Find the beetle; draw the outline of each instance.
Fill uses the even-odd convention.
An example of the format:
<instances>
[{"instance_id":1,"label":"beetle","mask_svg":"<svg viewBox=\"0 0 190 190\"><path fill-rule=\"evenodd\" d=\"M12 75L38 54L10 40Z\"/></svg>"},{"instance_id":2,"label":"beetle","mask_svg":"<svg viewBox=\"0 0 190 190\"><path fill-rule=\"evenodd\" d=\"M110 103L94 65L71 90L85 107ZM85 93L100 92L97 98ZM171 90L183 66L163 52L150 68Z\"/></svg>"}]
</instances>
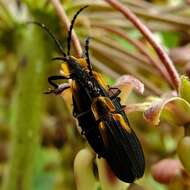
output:
<instances>
[{"instance_id":1,"label":"beetle","mask_svg":"<svg viewBox=\"0 0 190 190\"><path fill-rule=\"evenodd\" d=\"M82 133L86 138L91 146L98 155L98 156L106 159L113 172L120 180L131 183L136 179L143 176L145 167L145 163L143 151L140 142L129 124L127 116L120 102L119 93L120 95L120 89L116 88L110 88L99 73L92 70L89 55L89 38L86 39L85 44L85 53L84 51L85 58L76 58L70 55L70 51L71 35L75 20L81 11L87 7L87 5L78 10L72 19L70 28L68 33L67 44L68 52L64 54L63 48L60 43L46 26L38 23L34 23L45 29L53 39L62 55L62 56L53 58L53 60L58 60L64 62L61 66L63 75L59 76L52 76L48 77L48 83L54 87L45 93L48 94L53 93L58 95L70 87L72 93L73 109L73 115L78 121L79 125L82 129ZM55 80L71 79L71 83L63 83L58 85Z\"/></svg>"}]
</instances>

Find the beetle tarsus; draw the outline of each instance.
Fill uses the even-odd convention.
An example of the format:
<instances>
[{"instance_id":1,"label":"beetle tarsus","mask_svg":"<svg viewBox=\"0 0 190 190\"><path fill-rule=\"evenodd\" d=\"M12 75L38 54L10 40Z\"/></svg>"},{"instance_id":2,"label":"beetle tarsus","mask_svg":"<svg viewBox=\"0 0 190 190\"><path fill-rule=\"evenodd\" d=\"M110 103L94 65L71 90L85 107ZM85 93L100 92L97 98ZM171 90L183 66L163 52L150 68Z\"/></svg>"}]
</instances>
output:
<instances>
[{"instance_id":1,"label":"beetle tarsus","mask_svg":"<svg viewBox=\"0 0 190 190\"><path fill-rule=\"evenodd\" d=\"M113 87L109 88L109 91L108 91L110 99L114 99L114 98L118 97L121 92L122 91L118 88Z\"/></svg>"}]
</instances>

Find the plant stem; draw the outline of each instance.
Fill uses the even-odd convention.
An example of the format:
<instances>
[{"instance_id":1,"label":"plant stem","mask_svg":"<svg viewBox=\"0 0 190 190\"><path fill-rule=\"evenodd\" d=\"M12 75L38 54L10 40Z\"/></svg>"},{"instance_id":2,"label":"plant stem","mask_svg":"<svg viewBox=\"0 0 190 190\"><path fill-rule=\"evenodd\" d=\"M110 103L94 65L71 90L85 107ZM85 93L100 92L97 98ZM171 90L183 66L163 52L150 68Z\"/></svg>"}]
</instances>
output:
<instances>
[{"instance_id":1,"label":"plant stem","mask_svg":"<svg viewBox=\"0 0 190 190\"><path fill-rule=\"evenodd\" d=\"M16 36L17 52L19 59L18 72L16 80L17 81L15 90L12 101L11 114L10 120L12 140L11 148L10 161L7 176L6 174L3 189L6 190L32 190L32 181L34 169L36 155L39 148L40 133L41 121L42 112L44 107L43 104L44 95L42 94L43 90L43 86L45 78L45 64L43 64L48 62L47 55L43 47L47 47L44 45L44 41L38 32L34 28L30 29L25 26L20 32L17 26L17 31L19 31L19 35Z\"/></svg>"},{"instance_id":2,"label":"plant stem","mask_svg":"<svg viewBox=\"0 0 190 190\"><path fill-rule=\"evenodd\" d=\"M122 1L124 5L129 7L131 11L137 15L137 16L142 17L148 19L148 21L152 20L154 22L160 21L166 25L173 26L174 26L180 30L186 30L187 27L190 27L190 23L187 17L188 16L183 16L179 14L175 15L171 13L164 12L165 10L166 12L167 8L166 6L164 10L163 7L161 9L154 5L149 3L148 4L142 1L143 0L140 0L135 2L136 1L126 2ZM110 11L110 9L106 4L98 2L92 2L90 5L90 6L92 10L94 9L100 14L96 15L95 14L96 18L101 17L102 19L102 11L106 11L103 14L105 13L105 16L109 16L110 15L108 11ZM89 3L87 2L89 1L83 1L82 3L78 3L74 4L75 5L70 8L67 9L76 9ZM145 6L144 8L140 5L140 1L141 2L145 3L143 6ZM113 15L111 15L115 17L117 14ZM94 12L95 11L92 11L92 15ZM162 14L162 10L164 13L165 14ZM188 6L185 7L188 9ZM90 13L89 16L91 17Z\"/></svg>"},{"instance_id":3,"label":"plant stem","mask_svg":"<svg viewBox=\"0 0 190 190\"><path fill-rule=\"evenodd\" d=\"M148 89L153 93L156 95L160 96L162 93L154 84L149 81L144 77L141 75L136 71L135 71L134 67L130 67L130 65L126 66L127 61L129 61L129 59L125 60L123 57L122 59L126 61L124 61L118 62L118 60L116 56L118 56L118 54L113 51L111 51L111 48L105 48L104 45L93 42L91 45L91 49L93 50L93 55L94 55L101 58L100 61L104 62L104 60L107 60L107 65L114 69L116 71L120 71L117 73L123 74L127 72L129 74L133 75L143 83L146 87ZM121 58L121 55L119 55L119 58ZM115 57L115 59L112 58ZM133 63L134 65L134 62Z\"/></svg>"},{"instance_id":4,"label":"plant stem","mask_svg":"<svg viewBox=\"0 0 190 190\"><path fill-rule=\"evenodd\" d=\"M163 22L170 24L174 24L179 26L184 29L187 27L190 27L190 23L187 17L180 16L174 15L163 13L163 16L162 13L158 14L160 13L155 14L154 12L154 14L150 12L146 12L142 10L140 10L134 9L134 13L141 17L150 19Z\"/></svg>"},{"instance_id":5,"label":"plant stem","mask_svg":"<svg viewBox=\"0 0 190 190\"><path fill-rule=\"evenodd\" d=\"M129 42L131 44L144 55L146 56L149 61L161 74L168 82L171 86L171 82L170 77L165 69L166 68L161 65L160 65L159 59L158 61L157 59L152 57L148 51L147 51L145 47L141 42L131 38L123 31L119 29L103 25L95 25L95 27L98 27L106 30L123 38Z\"/></svg>"},{"instance_id":6,"label":"plant stem","mask_svg":"<svg viewBox=\"0 0 190 190\"><path fill-rule=\"evenodd\" d=\"M93 39L103 44L104 44L109 47L113 48L118 51L125 54L127 56L128 56L133 59L139 62L144 64L148 64L148 62L147 57L146 57L143 55L136 52L136 53L128 51L129 50L122 48L124 47L121 47L119 43L115 42L115 40L113 40L107 37L103 37L105 38L103 39L99 37L99 38L94 36Z\"/></svg>"},{"instance_id":7,"label":"plant stem","mask_svg":"<svg viewBox=\"0 0 190 190\"><path fill-rule=\"evenodd\" d=\"M117 62L119 63L116 63L115 67L117 67L117 65L122 65L123 67L127 67L127 71L130 68L132 68L132 70L134 70L133 67L135 66L135 69L141 69L149 73L151 73L157 75L158 75L158 71L151 67L147 67L146 64L141 64L141 62L129 56L123 52L122 51L118 51L118 49L114 46L107 45L106 38L105 39L105 40L102 44L102 41L95 38L94 37L94 41L91 44L91 49L98 49L98 48L102 49L102 52L100 53L104 54L104 53L109 55L114 58L111 59L117 59ZM103 50L106 48L108 50Z\"/></svg>"},{"instance_id":8,"label":"plant stem","mask_svg":"<svg viewBox=\"0 0 190 190\"><path fill-rule=\"evenodd\" d=\"M93 63L93 67L94 66L99 70L104 73L116 80L116 79L121 75L109 67L105 64L104 64L96 59L95 57L91 56L91 59Z\"/></svg>"},{"instance_id":9,"label":"plant stem","mask_svg":"<svg viewBox=\"0 0 190 190\"><path fill-rule=\"evenodd\" d=\"M120 11L126 18L132 22L135 27L139 30L152 46L155 50L160 59L161 60L170 76L172 83L175 89L178 90L179 82L180 82L179 75L173 64L171 60L164 50L162 48L159 43L156 42L153 35L149 29L139 20L137 16L132 13L128 8L123 6L119 1L113 0L104 0L106 1L112 6L116 9Z\"/></svg>"},{"instance_id":10,"label":"plant stem","mask_svg":"<svg viewBox=\"0 0 190 190\"><path fill-rule=\"evenodd\" d=\"M68 18L62 5L59 0L51 0L51 2L54 7L59 18L62 25L66 27L67 31L69 31L70 26L70 22ZM80 42L76 34L73 29L72 34L72 39L73 45L75 52L78 57L81 57L82 53L82 49L80 43Z\"/></svg>"}]
</instances>

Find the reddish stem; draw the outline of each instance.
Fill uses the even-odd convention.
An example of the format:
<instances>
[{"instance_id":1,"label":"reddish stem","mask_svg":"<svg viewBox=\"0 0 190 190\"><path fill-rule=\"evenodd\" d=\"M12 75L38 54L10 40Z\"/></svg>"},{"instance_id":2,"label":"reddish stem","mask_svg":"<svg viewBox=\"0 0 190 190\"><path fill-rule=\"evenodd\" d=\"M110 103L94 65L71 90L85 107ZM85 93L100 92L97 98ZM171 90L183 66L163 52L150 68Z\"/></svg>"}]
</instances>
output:
<instances>
[{"instance_id":1,"label":"reddish stem","mask_svg":"<svg viewBox=\"0 0 190 190\"><path fill-rule=\"evenodd\" d=\"M142 34L152 46L155 50L160 59L164 65L171 79L173 85L175 89L178 89L179 84L180 80L179 75L173 64L171 60L164 50L162 48L156 41L151 31L139 20L137 16L132 13L128 8L122 5L119 1L115 0L104 0L106 1L112 6L116 9L120 11L125 17L133 23L133 24Z\"/></svg>"}]
</instances>

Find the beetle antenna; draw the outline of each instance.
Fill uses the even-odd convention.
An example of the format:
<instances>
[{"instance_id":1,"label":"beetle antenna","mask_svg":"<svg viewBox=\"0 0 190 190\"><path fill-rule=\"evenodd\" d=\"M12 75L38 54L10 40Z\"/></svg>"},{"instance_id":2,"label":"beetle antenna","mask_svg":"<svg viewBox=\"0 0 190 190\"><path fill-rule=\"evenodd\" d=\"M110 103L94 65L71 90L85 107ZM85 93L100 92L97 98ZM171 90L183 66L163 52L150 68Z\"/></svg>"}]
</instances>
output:
<instances>
[{"instance_id":1,"label":"beetle antenna","mask_svg":"<svg viewBox=\"0 0 190 190\"><path fill-rule=\"evenodd\" d=\"M90 37L87 37L85 41L85 52L86 60L88 65L88 69L89 69L91 76L92 74L92 66L90 62L89 53L89 43Z\"/></svg>"},{"instance_id":2,"label":"beetle antenna","mask_svg":"<svg viewBox=\"0 0 190 190\"><path fill-rule=\"evenodd\" d=\"M88 7L88 5L87 5L83 7L77 11L72 20L71 23L68 34L67 40L68 50L67 55L70 55L70 48L71 44L70 46L71 40L72 30L76 19L80 12L84 9Z\"/></svg>"},{"instance_id":3,"label":"beetle antenna","mask_svg":"<svg viewBox=\"0 0 190 190\"><path fill-rule=\"evenodd\" d=\"M34 21L30 21L26 23L29 24L34 24L38 26L47 32L50 37L52 38L60 52L62 54L65 56L66 56L66 53L65 53L61 44L59 41L59 39L58 41L54 35L45 24L42 24L38 22Z\"/></svg>"},{"instance_id":4,"label":"beetle antenna","mask_svg":"<svg viewBox=\"0 0 190 190\"><path fill-rule=\"evenodd\" d=\"M50 59L53 61L58 60L63 61L67 61L69 60L65 57L55 57Z\"/></svg>"}]
</instances>

